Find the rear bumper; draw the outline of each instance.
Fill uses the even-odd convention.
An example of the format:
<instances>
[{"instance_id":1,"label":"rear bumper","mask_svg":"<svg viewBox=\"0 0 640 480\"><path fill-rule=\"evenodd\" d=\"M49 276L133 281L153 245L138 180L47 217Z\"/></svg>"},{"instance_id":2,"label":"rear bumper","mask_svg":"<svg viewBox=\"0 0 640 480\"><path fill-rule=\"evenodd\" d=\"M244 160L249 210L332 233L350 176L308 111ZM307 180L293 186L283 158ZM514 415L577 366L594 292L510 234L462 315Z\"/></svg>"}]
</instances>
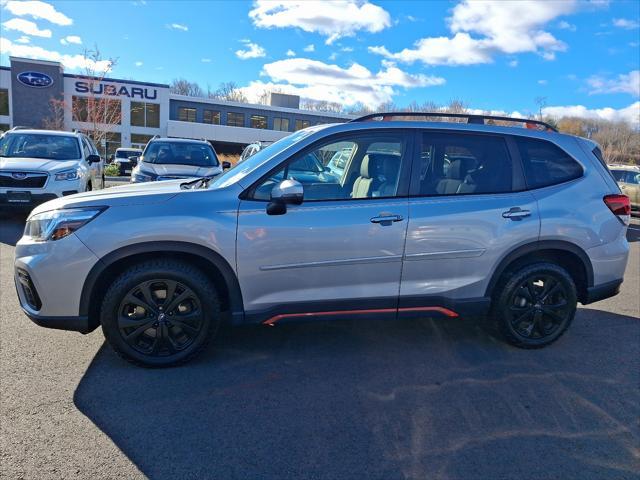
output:
<instances>
[{"instance_id":1,"label":"rear bumper","mask_svg":"<svg viewBox=\"0 0 640 480\"><path fill-rule=\"evenodd\" d=\"M612 297L616 295L620 292L620 287L623 281L622 279L619 279L595 286L587 288L587 294L584 302L581 302L586 305L592 303L608 298Z\"/></svg>"}]
</instances>

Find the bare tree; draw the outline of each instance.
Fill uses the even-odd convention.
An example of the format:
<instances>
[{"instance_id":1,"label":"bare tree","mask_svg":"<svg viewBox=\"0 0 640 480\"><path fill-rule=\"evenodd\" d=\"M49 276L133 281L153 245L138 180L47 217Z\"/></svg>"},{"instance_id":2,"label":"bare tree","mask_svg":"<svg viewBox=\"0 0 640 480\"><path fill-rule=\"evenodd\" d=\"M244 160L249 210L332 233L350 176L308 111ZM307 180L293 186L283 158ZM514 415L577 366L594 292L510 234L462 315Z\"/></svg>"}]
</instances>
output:
<instances>
[{"instance_id":1,"label":"bare tree","mask_svg":"<svg viewBox=\"0 0 640 480\"><path fill-rule=\"evenodd\" d=\"M79 77L87 82L88 90L87 95L75 97L70 106L62 99L52 98L50 102L52 115L43 122L49 129L64 129L64 111L70 109L73 121L80 123L80 127L96 144L100 144L107 139L121 122L122 117L121 102L117 97L118 93L115 88L107 88L101 85L105 77L117 63L117 59L111 58L103 59L100 51L96 45L93 50L85 49L84 54L84 71Z\"/></svg>"},{"instance_id":2,"label":"bare tree","mask_svg":"<svg viewBox=\"0 0 640 480\"><path fill-rule=\"evenodd\" d=\"M183 78L178 78L171 81L170 92L176 94L188 96L199 97L205 97L204 92L200 86L195 82L190 82Z\"/></svg>"},{"instance_id":3,"label":"bare tree","mask_svg":"<svg viewBox=\"0 0 640 480\"><path fill-rule=\"evenodd\" d=\"M324 112L333 112L337 113L343 111L343 107L342 104L335 102L330 102L326 100L315 100L306 98L302 101L299 108L306 110Z\"/></svg>"},{"instance_id":4,"label":"bare tree","mask_svg":"<svg viewBox=\"0 0 640 480\"><path fill-rule=\"evenodd\" d=\"M246 97L235 82L225 82L220 84L219 88L212 93L209 97L221 100L237 102L244 103L249 103Z\"/></svg>"}]
</instances>

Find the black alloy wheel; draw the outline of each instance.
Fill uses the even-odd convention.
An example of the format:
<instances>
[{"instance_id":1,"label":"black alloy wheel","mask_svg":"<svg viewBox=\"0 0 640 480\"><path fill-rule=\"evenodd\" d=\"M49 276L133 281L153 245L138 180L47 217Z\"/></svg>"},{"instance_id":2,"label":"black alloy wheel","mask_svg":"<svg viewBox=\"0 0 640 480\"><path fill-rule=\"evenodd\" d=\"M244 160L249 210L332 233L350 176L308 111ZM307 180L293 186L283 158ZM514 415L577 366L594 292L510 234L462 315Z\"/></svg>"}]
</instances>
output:
<instances>
[{"instance_id":1,"label":"black alloy wheel","mask_svg":"<svg viewBox=\"0 0 640 480\"><path fill-rule=\"evenodd\" d=\"M577 297L576 288L573 280L566 270L557 265L546 263L540 263L526 266L510 274L507 281L498 285L498 295L494 299L493 311L505 336L510 343L523 348L539 348L547 345L558 339L566 330L574 318L577 305Z\"/></svg>"},{"instance_id":2,"label":"black alloy wheel","mask_svg":"<svg viewBox=\"0 0 640 480\"><path fill-rule=\"evenodd\" d=\"M169 279L153 279L142 282L131 289L122 300L118 309L118 325L120 333L127 344L142 354L154 356L163 356L172 355L188 347L197 337L202 328L204 314L197 295L188 287L177 281Z\"/></svg>"},{"instance_id":3,"label":"black alloy wheel","mask_svg":"<svg viewBox=\"0 0 640 480\"><path fill-rule=\"evenodd\" d=\"M216 332L220 323L220 305L216 287L204 273L192 264L177 260L168 259L143 261L124 270L107 289L101 307L100 320L105 337L116 352L125 359L140 366L153 367L166 367L185 363L201 352Z\"/></svg>"}]
</instances>

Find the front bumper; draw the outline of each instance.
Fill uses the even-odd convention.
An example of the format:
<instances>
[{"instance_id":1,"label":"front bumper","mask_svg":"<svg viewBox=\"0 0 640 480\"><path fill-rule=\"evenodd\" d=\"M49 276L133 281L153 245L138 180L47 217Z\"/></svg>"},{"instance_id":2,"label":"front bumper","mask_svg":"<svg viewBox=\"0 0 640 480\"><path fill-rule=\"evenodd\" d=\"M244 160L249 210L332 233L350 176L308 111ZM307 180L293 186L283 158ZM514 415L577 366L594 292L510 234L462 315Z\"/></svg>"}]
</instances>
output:
<instances>
[{"instance_id":1,"label":"front bumper","mask_svg":"<svg viewBox=\"0 0 640 480\"><path fill-rule=\"evenodd\" d=\"M23 208L32 208L38 205L57 198L59 197L56 194L52 193L41 193L37 194L33 193L30 193L28 201L12 201L7 193L0 193L0 208L14 208L18 209ZM75 190L74 193L78 193Z\"/></svg>"},{"instance_id":2,"label":"front bumper","mask_svg":"<svg viewBox=\"0 0 640 480\"><path fill-rule=\"evenodd\" d=\"M60 240L44 242L35 242L25 237L20 239L15 248L14 277L19 300L22 308L30 319L39 325L46 327L88 332L88 320L80 315L80 299L85 280L90 270L99 260L74 233ZM24 283L31 283L28 287Z\"/></svg>"}]
</instances>

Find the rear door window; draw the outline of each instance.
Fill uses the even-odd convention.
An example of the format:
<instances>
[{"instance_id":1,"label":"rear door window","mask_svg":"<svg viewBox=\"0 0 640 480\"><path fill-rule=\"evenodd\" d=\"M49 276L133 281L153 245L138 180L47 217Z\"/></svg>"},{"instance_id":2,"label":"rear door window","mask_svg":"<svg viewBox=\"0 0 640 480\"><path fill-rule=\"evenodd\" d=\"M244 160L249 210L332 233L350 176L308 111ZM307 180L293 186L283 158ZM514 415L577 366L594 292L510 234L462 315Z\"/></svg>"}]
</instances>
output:
<instances>
[{"instance_id":1,"label":"rear door window","mask_svg":"<svg viewBox=\"0 0 640 480\"><path fill-rule=\"evenodd\" d=\"M525 177L528 187L532 189L563 183L581 177L583 173L583 170L579 163L568 154L558 147L547 141L537 139L521 137L514 137L517 146L522 160Z\"/></svg>"},{"instance_id":2,"label":"rear door window","mask_svg":"<svg viewBox=\"0 0 640 480\"><path fill-rule=\"evenodd\" d=\"M421 148L419 150L419 185L411 190L422 196L458 195L503 193L512 191L513 175L513 167L504 138L494 136L460 133L426 132L422 134Z\"/></svg>"}]
</instances>

